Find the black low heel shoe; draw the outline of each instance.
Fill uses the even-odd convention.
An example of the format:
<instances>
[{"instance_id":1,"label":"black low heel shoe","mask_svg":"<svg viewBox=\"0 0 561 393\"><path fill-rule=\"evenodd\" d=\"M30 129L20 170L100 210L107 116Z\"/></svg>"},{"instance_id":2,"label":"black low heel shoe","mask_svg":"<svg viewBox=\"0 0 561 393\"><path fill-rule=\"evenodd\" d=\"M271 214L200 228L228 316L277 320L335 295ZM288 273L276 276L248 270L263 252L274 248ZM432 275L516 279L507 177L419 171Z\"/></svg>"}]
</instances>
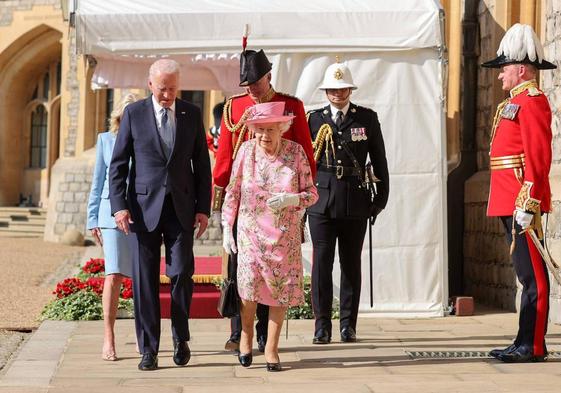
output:
<instances>
[{"instance_id":1,"label":"black low heel shoe","mask_svg":"<svg viewBox=\"0 0 561 393\"><path fill-rule=\"evenodd\" d=\"M239 363L244 367L248 368L247 367L251 366L253 358L251 353L244 354L240 353L239 352L238 357Z\"/></svg>"},{"instance_id":2,"label":"black low heel shoe","mask_svg":"<svg viewBox=\"0 0 561 393\"><path fill-rule=\"evenodd\" d=\"M276 363L271 363L267 362L266 364L268 373L269 372L277 372L282 371L282 368L280 362Z\"/></svg>"}]
</instances>

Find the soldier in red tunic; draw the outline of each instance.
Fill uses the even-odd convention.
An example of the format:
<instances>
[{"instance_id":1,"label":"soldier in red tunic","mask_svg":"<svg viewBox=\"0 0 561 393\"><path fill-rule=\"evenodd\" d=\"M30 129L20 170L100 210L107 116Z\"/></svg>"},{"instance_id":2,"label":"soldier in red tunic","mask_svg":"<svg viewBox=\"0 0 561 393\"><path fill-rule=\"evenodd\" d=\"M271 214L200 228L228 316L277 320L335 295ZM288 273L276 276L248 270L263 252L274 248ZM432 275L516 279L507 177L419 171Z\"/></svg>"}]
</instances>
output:
<instances>
[{"instance_id":1,"label":"soldier in red tunic","mask_svg":"<svg viewBox=\"0 0 561 393\"><path fill-rule=\"evenodd\" d=\"M490 146L491 183L489 197L487 215L500 217L505 227L507 239L511 245L512 260L517 276L523 287L521 302L518 334L513 344L506 348L491 350L490 355L505 362L545 361L548 357L545 342L549 308L549 278L545 263L527 230L533 230L542 238L541 214L551 211L551 195L548 177L552 158L551 109L548 101L535 80L539 69L555 69L555 65L543 59L543 48L531 26L516 23L506 33L501 42L496 59L483 63L482 67L501 68L499 76L504 90L509 92L509 97L499 104L494 118Z\"/></svg>"},{"instance_id":2,"label":"soldier in red tunic","mask_svg":"<svg viewBox=\"0 0 561 393\"><path fill-rule=\"evenodd\" d=\"M295 116L290 128L282 137L301 144L309 160L314 177L316 168L313 153L311 138L302 101L295 97L275 91L271 85L271 64L263 51L243 50L240 59L240 86L244 87L247 92L231 97L226 101L220 128L221 130L213 175L213 194L212 209L215 215L219 215L224 197L224 191L230 179L232 165L241 144L248 139L253 137L245 125L246 109L258 103L263 103L273 101L285 101L285 114ZM262 305L258 305L257 312L258 321L256 327L258 348L260 352L264 352L267 334L268 308ZM238 351L241 332L241 320L238 316L231 319L231 335L226 344L225 349ZM237 255L233 254L229 256L228 267L228 277L236 277L237 263Z\"/></svg>"}]
</instances>

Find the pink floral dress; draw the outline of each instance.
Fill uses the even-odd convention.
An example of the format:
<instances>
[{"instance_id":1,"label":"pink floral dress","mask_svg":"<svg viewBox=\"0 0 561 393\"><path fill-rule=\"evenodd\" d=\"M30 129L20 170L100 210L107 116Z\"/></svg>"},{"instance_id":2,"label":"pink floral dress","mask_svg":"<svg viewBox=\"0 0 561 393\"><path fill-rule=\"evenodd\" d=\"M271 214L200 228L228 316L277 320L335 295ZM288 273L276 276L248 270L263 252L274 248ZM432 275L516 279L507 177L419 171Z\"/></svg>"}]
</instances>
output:
<instances>
[{"instance_id":1,"label":"pink floral dress","mask_svg":"<svg viewBox=\"0 0 561 393\"><path fill-rule=\"evenodd\" d=\"M304 302L301 248L301 221L305 208L316 202L318 198L317 190L314 185L308 160L302 147L297 143L282 138L279 154L272 161L266 156L253 139L242 144L234 163L222 210L222 222L232 228L237 216L237 234L238 262L237 280L239 294L242 299L272 306L296 306ZM299 207L289 207L275 211L267 206L266 201L277 192L297 193L300 197Z\"/></svg>"}]
</instances>

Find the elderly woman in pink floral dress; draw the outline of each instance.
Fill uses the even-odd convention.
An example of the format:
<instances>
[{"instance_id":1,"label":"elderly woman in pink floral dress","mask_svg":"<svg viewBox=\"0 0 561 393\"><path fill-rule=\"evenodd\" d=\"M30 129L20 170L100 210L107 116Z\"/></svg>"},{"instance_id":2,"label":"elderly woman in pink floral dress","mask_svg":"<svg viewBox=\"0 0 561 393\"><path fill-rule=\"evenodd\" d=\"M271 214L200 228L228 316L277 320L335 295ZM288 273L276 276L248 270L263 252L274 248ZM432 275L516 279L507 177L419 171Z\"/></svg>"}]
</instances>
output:
<instances>
[{"instance_id":1,"label":"elderly woman in pink floral dress","mask_svg":"<svg viewBox=\"0 0 561 393\"><path fill-rule=\"evenodd\" d=\"M270 306L267 344L265 348L265 358L268 371L281 371L278 353L278 343L286 308L304 303L303 282L303 272L301 256L301 221L305 208L316 202L318 195L314 185L308 160L301 146L294 142L281 138L281 134L288 129L293 116L284 115L284 102L271 102L251 107L246 124L256 137L242 144L233 165L231 176L222 210L222 220L224 231L224 248L229 253L238 252L238 266L237 281L241 304L242 332L240 346L239 360L243 367L250 367L252 360L253 324L257 303ZM232 229L237 216L237 239L234 239Z\"/></svg>"}]
</instances>

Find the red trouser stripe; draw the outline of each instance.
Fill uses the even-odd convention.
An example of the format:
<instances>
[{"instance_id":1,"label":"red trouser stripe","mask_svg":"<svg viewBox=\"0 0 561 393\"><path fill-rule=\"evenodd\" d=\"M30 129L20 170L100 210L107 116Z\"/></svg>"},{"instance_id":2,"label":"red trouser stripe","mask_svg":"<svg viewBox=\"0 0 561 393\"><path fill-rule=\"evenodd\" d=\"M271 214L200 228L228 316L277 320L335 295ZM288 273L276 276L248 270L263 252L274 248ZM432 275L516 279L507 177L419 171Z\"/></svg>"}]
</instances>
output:
<instances>
[{"instance_id":1,"label":"red trouser stripe","mask_svg":"<svg viewBox=\"0 0 561 393\"><path fill-rule=\"evenodd\" d=\"M543 348L545 327L547 322L547 310L548 306L547 281L549 278L544 270L542 258L528 233L525 233L535 279L536 281L537 300L536 309L536 318L534 330L534 335L533 352L534 356L540 356L544 354L544 346Z\"/></svg>"}]
</instances>

